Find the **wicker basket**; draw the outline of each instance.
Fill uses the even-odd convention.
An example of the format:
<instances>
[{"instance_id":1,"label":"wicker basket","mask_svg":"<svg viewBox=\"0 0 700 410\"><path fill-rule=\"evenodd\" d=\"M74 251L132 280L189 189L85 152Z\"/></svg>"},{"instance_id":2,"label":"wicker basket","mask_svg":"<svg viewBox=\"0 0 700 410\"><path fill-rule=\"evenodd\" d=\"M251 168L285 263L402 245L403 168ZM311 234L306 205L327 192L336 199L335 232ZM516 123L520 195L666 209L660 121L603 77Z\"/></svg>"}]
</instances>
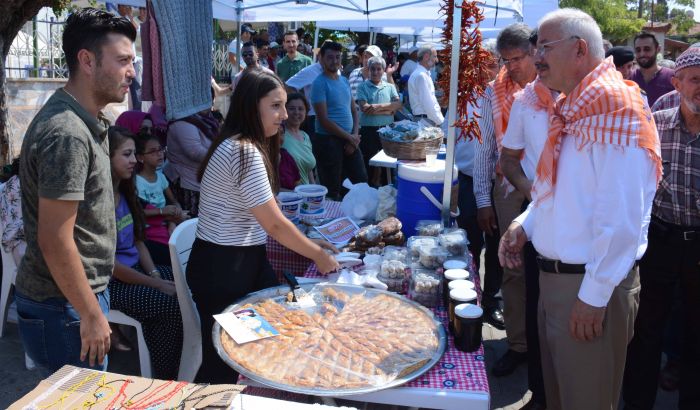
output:
<instances>
[{"instance_id":1,"label":"wicker basket","mask_svg":"<svg viewBox=\"0 0 700 410\"><path fill-rule=\"evenodd\" d=\"M388 156L396 158L400 160L425 160L425 148L439 148L442 140L440 137L428 140L422 140L407 142L398 142L380 137L381 144L384 151Z\"/></svg>"}]
</instances>

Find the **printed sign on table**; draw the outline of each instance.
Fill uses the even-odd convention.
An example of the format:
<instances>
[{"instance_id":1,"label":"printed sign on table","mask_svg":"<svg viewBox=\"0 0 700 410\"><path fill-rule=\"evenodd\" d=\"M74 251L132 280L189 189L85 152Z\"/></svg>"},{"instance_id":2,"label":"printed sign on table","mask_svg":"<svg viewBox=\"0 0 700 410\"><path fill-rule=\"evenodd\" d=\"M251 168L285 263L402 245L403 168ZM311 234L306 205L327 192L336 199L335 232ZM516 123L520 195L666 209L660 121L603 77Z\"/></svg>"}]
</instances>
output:
<instances>
[{"instance_id":1,"label":"printed sign on table","mask_svg":"<svg viewBox=\"0 0 700 410\"><path fill-rule=\"evenodd\" d=\"M343 218L336 219L324 225L314 227L326 240L337 246L342 246L348 243L355 235L359 229L358 225L348 217L341 217Z\"/></svg>"},{"instance_id":2,"label":"printed sign on table","mask_svg":"<svg viewBox=\"0 0 700 410\"><path fill-rule=\"evenodd\" d=\"M250 308L232 312L224 313L213 316L229 335L239 344L241 344L265 338L279 335L279 333L263 316L259 315L254 308Z\"/></svg>"}]
</instances>

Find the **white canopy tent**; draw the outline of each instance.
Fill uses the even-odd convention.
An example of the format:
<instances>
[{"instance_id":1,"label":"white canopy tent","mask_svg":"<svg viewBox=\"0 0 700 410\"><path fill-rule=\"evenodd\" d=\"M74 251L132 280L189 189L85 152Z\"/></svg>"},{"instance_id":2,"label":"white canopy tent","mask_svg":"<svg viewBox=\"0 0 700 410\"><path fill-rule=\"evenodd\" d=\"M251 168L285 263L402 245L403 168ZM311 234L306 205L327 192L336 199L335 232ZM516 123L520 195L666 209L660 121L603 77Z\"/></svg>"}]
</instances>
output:
<instances>
[{"instance_id":1,"label":"white canopy tent","mask_svg":"<svg viewBox=\"0 0 700 410\"><path fill-rule=\"evenodd\" d=\"M428 28L433 35L437 29L442 29L444 18L440 13L442 0L211 0L214 18L236 21L239 29L241 22L316 21L320 26L343 27L352 27L362 32L372 28L386 30L410 30L423 32ZM486 35L498 33L490 28L501 28L518 21L524 21L534 27L538 19L545 13L558 7L556 0L482 0L481 6L486 16L480 27ZM452 51L452 57L449 100L449 125L455 122L459 48L454 47ZM448 127L446 169L451 169L454 163L455 129L451 125ZM443 193L443 219L449 218L451 178L450 173L446 172ZM461 20L461 7L455 7L453 15L453 27L459 27ZM119 0L119 3L137 6L145 6L145 0ZM453 33L453 43L458 40L459 30L455 29ZM460 4L460 0L455 0L455 4ZM210 0L196 0L205 2ZM524 10L523 3L527 5Z\"/></svg>"}]
</instances>

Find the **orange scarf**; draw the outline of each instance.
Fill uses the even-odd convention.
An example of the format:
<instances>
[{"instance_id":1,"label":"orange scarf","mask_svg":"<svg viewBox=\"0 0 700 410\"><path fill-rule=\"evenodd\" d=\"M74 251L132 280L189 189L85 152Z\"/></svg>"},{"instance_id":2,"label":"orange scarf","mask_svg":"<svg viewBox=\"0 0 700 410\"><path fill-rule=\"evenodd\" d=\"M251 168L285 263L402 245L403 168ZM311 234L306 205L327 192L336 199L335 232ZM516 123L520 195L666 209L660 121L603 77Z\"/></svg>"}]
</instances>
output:
<instances>
[{"instance_id":1,"label":"orange scarf","mask_svg":"<svg viewBox=\"0 0 700 410\"><path fill-rule=\"evenodd\" d=\"M548 110L551 114L548 138L539 160L536 172L536 179L533 189L538 203L553 195L553 188L556 183L556 172L562 136L569 134L581 138L583 142L579 149L589 143L611 144L626 147L636 147L645 149L656 166L658 183L662 173L659 139L651 111L642 99L640 90L636 83L623 80L621 75L616 69L611 56L600 64L580 82L568 96L560 95L555 104L550 103Z\"/></svg>"},{"instance_id":2,"label":"orange scarf","mask_svg":"<svg viewBox=\"0 0 700 410\"><path fill-rule=\"evenodd\" d=\"M522 89L519 84L512 80L505 67L502 67L493 83L494 93L494 99L492 106L494 128L498 152L501 152L502 141L507 129L511 109L516 93Z\"/></svg>"}]
</instances>

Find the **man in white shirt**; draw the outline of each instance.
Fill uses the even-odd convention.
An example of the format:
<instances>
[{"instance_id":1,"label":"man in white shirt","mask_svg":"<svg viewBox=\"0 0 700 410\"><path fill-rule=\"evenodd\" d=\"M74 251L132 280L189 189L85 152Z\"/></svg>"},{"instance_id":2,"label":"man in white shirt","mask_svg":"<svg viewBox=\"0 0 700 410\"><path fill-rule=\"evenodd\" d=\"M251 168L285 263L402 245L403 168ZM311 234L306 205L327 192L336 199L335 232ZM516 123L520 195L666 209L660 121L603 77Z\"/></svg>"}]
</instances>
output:
<instances>
[{"instance_id":1,"label":"man in white shirt","mask_svg":"<svg viewBox=\"0 0 700 410\"><path fill-rule=\"evenodd\" d=\"M440 106L435 95L435 88L429 71L434 67L438 60L436 49L431 45L424 45L418 50L417 55L419 60L419 64L410 76L408 83L409 98L412 114L428 126L439 126L443 123L444 119Z\"/></svg>"},{"instance_id":2,"label":"man in white shirt","mask_svg":"<svg viewBox=\"0 0 700 410\"><path fill-rule=\"evenodd\" d=\"M547 87L560 91L565 96L549 106L550 117L549 136L539 159L532 194L532 201L525 212L515 219L501 239L499 258L504 266L515 267L522 265L522 249L527 240L531 240L539 255L537 260L540 270L539 332L546 397L548 409L612 409L618 407L627 345L632 336L640 289L637 263L647 248L647 233L652 203L661 171L659 140L649 108L644 104L637 86L625 83L618 74L611 58L604 60L601 32L594 19L580 10L560 9L544 16L539 25L536 58L540 78Z\"/></svg>"},{"instance_id":3,"label":"man in white shirt","mask_svg":"<svg viewBox=\"0 0 700 410\"><path fill-rule=\"evenodd\" d=\"M241 48L241 56L246 66L244 70L236 74L234 77L231 85L231 89L234 90L243 74L248 71L255 69L261 69L274 75L274 71L260 65L256 46L251 42L246 42Z\"/></svg>"},{"instance_id":4,"label":"man in white shirt","mask_svg":"<svg viewBox=\"0 0 700 410\"><path fill-rule=\"evenodd\" d=\"M238 59L236 54L237 52L237 39L235 38L229 43L228 52L228 58L230 63L232 67L231 72L231 78L240 70L235 69ZM242 45L250 41L253 35L258 33L248 24L242 24L240 36ZM240 68L243 69L246 67L244 62L240 62Z\"/></svg>"},{"instance_id":5,"label":"man in white shirt","mask_svg":"<svg viewBox=\"0 0 700 410\"><path fill-rule=\"evenodd\" d=\"M504 177L529 201L531 200L531 189L540 155L547 139L549 114L545 104L552 104L558 93L548 89L538 79L527 85L523 91L517 94L510 113L508 128L503 138L499 164ZM537 314L537 309L539 298L539 270L536 259L537 252L529 241L524 248L525 298L525 327L528 352L528 388L533 393L527 408L531 410L546 408L546 403L539 345ZM534 46L538 38L535 32L530 39ZM544 99L538 95L538 91L545 94Z\"/></svg>"}]
</instances>

